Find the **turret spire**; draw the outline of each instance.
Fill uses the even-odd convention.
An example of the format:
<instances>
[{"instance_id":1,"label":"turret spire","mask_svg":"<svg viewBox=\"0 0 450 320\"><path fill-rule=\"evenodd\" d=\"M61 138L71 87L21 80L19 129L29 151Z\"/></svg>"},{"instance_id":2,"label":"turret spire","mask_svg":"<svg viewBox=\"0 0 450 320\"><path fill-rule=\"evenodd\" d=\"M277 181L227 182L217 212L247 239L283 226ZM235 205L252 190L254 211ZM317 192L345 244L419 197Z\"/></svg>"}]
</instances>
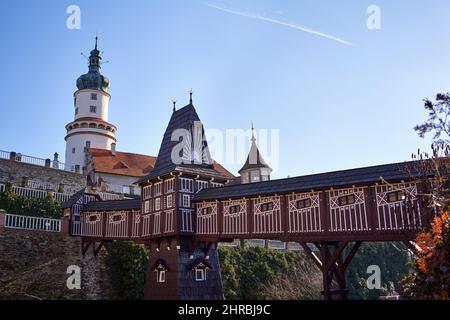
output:
<instances>
[{"instance_id":1,"label":"turret spire","mask_svg":"<svg viewBox=\"0 0 450 320\"><path fill-rule=\"evenodd\" d=\"M189 93L190 95L190 105L194 104L193 103L193 93L192 88Z\"/></svg>"},{"instance_id":2,"label":"turret spire","mask_svg":"<svg viewBox=\"0 0 450 320\"><path fill-rule=\"evenodd\" d=\"M251 141L253 142L257 141L256 140L254 133L254 126L252 121L251 128L252 132L252 136Z\"/></svg>"},{"instance_id":3,"label":"turret spire","mask_svg":"<svg viewBox=\"0 0 450 320\"><path fill-rule=\"evenodd\" d=\"M95 50L97 50L98 36L96 36L95 41Z\"/></svg>"}]
</instances>

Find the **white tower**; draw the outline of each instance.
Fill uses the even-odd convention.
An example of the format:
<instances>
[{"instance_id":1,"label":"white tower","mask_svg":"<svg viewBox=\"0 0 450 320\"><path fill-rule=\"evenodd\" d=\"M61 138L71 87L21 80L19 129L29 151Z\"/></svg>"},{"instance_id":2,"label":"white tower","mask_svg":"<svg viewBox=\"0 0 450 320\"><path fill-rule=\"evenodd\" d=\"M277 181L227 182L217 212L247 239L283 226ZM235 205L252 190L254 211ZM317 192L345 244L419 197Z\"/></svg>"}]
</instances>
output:
<instances>
[{"instance_id":1,"label":"white tower","mask_svg":"<svg viewBox=\"0 0 450 320\"><path fill-rule=\"evenodd\" d=\"M101 55L97 47L98 38L96 36L95 49L91 51L89 59L89 72L79 77L77 81L77 86L78 90L74 93L74 120L66 125L67 134L65 138L66 142L66 148L65 161L67 170L81 172L85 166L86 158L86 151L90 148L106 149L108 150L115 149L117 128L108 122L108 107L111 96L108 92L110 84L108 79L100 74L101 62Z\"/></svg>"}]
</instances>

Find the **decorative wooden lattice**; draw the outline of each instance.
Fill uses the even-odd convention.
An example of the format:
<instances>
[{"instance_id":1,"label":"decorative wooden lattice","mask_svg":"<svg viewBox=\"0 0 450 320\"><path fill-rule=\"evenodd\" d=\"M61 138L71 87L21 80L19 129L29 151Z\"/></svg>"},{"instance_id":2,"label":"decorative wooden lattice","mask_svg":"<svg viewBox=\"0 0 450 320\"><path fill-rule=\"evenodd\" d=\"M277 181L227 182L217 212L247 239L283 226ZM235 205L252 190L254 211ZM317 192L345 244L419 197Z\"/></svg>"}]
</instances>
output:
<instances>
[{"instance_id":1,"label":"decorative wooden lattice","mask_svg":"<svg viewBox=\"0 0 450 320\"><path fill-rule=\"evenodd\" d=\"M282 233L281 205L280 196L272 196L274 197L257 198L253 199L254 209L254 232L263 234L278 233Z\"/></svg>"},{"instance_id":2,"label":"decorative wooden lattice","mask_svg":"<svg viewBox=\"0 0 450 320\"><path fill-rule=\"evenodd\" d=\"M377 230L412 230L421 229L422 225L422 219L417 194L417 185L414 183L409 183L407 184L382 185L375 187L376 191L377 211ZM394 194L401 194L401 197ZM396 195L393 198L392 195Z\"/></svg>"},{"instance_id":3,"label":"decorative wooden lattice","mask_svg":"<svg viewBox=\"0 0 450 320\"><path fill-rule=\"evenodd\" d=\"M106 231L105 233L107 237L122 238L128 238L128 215L129 211L121 211L119 212L111 212L107 213L108 217L108 222L106 225Z\"/></svg>"},{"instance_id":4,"label":"decorative wooden lattice","mask_svg":"<svg viewBox=\"0 0 450 320\"><path fill-rule=\"evenodd\" d=\"M102 236L102 228L103 214L98 212L87 212L89 213L84 213L83 212L81 221L82 225L81 230L82 228L83 235L92 236Z\"/></svg>"},{"instance_id":5,"label":"decorative wooden lattice","mask_svg":"<svg viewBox=\"0 0 450 320\"><path fill-rule=\"evenodd\" d=\"M174 232L174 210L164 211L165 221L165 225L164 232L166 233L170 233Z\"/></svg>"},{"instance_id":6,"label":"decorative wooden lattice","mask_svg":"<svg viewBox=\"0 0 450 320\"><path fill-rule=\"evenodd\" d=\"M142 219L140 218L142 218L141 214L139 210L133 210L132 213L133 221L132 228L132 232L131 236L134 238L136 238L140 236L140 227Z\"/></svg>"},{"instance_id":7,"label":"decorative wooden lattice","mask_svg":"<svg viewBox=\"0 0 450 320\"><path fill-rule=\"evenodd\" d=\"M303 193L301 194L295 194L287 196L288 202L289 212L288 233L294 233L323 232L321 217L320 216L320 204L319 193ZM299 207L299 203L305 204Z\"/></svg>"},{"instance_id":8,"label":"decorative wooden lattice","mask_svg":"<svg viewBox=\"0 0 450 320\"><path fill-rule=\"evenodd\" d=\"M247 204L247 200L232 200L223 202L223 234L248 234L248 225Z\"/></svg>"},{"instance_id":9,"label":"decorative wooden lattice","mask_svg":"<svg viewBox=\"0 0 450 320\"><path fill-rule=\"evenodd\" d=\"M208 202L206 203L201 203L197 205L197 234L218 234L217 215L218 202Z\"/></svg>"},{"instance_id":10,"label":"decorative wooden lattice","mask_svg":"<svg viewBox=\"0 0 450 320\"><path fill-rule=\"evenodd\" d=\"M194 214L194 210L188 209L182 209L180 210L181 214L181 231L184 232L194 232L194 226L193 224L194 220L193 218Z\"/></svg>"},{"instance_id":11,"label":"decorative wooden lattice","mask_svg":"<svg viewBox=\"0 0 450 320\"><path fill-rule=\"evenodd\" d=\"M328 191L329 196L330 214L330 231L335 232L353 232L368 231L369 229L367 218L367 214L365 202L365 188L354 188L350 189L345 189ZM342 199L346 199L346 203L350 199L352 200L344 205Z\"/></svg>"}]
</instances>

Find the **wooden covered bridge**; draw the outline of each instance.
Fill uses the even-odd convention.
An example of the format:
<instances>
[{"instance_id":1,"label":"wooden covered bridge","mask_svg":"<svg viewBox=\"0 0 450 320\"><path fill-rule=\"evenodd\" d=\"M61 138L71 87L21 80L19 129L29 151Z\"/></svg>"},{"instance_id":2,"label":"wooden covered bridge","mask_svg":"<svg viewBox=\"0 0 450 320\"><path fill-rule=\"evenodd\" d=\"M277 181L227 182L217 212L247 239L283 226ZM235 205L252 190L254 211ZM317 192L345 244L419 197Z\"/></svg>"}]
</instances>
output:
<instances>
[{"instance_id":1,"label":"wooden covered bridge","mask_svg":"<svg viewBox=\"0 0 450 320\"><path fill-rule=\"evenodd\" d=\"M362 242L401 241L414 251L413 240L429 219L421 177L414 169L414 163L405 163L385 165L277 180L262 179L255 183L237 183L233 176L215 166L213 160L198 164L175 164L171 159L170 154L179 141L172 141L171 134L177 128L191 129L194 122L199 120L191 101L189 105L173 113L163 139L155 167L150 174L139 181L142 200L100 201L96 196L80 192L64 205L71 217L71 234L83 237L83 253L91 247L97 252L103 243L115 240L127 240L146 244L150 248L149 267L146 280L145 297L149 299L223 299L219 265L216 248L218 242L228 242L238 239L269 239L299 243L314 261L323 273L323 294L327 300L335 297L345 299L347 294L345 271ZM250 170L258 170L263 178L262 169L267 169L257 150L257 166L250 166ZM203 155L208 156L207 145L204 141ZM312 244L317 248L320 254L311 251Z\"/></svg>"}]
</instances>

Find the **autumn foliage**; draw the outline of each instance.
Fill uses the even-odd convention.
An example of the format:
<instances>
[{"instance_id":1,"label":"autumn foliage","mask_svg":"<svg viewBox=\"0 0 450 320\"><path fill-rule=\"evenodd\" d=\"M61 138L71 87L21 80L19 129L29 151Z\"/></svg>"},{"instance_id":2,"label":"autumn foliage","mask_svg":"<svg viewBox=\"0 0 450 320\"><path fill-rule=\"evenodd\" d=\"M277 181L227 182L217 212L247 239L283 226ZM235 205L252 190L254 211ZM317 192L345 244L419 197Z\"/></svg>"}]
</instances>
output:
<instances>
[{"instance_id":1,"label":"autumn foliage","mask_svg":"<svg viewBox=\"0 0 450 320\"><path fill-rule=\"evenodd\" d=\"M428 181L430 194L424 195L434 216L431 220L430 227L418 235L415 242L419 250L418 251L415 265L416 271L402 282L405 297L413 299L450 299L450 178L450 94L438 94L435 102L425 99L425 108L428 112L429 118L424 124L416 126L416 130L422 138L429 133L433 133L433 158L418 162L434 164L430 169L434 172L434 178Z\"/></svg>"}]
</instances>

